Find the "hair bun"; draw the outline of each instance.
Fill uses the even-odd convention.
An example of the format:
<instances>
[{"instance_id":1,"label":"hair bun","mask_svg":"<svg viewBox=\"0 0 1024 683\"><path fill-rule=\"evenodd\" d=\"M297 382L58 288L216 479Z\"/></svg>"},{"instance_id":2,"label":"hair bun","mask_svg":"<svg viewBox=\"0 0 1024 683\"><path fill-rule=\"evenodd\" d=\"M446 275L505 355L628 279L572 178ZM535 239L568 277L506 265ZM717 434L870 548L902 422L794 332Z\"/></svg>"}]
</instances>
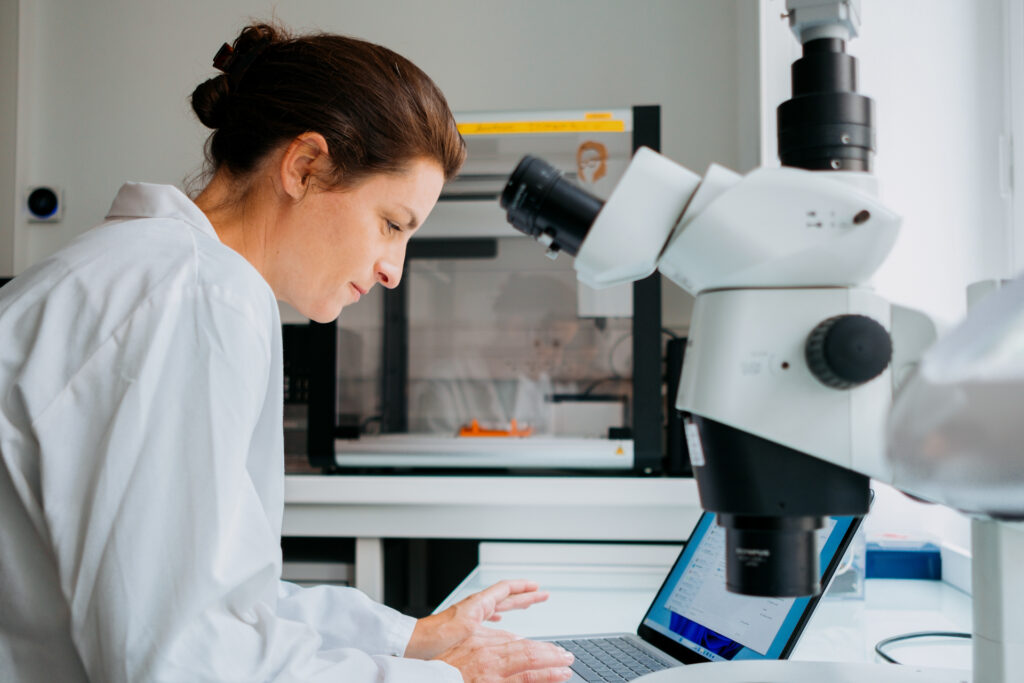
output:
<instances>
[{"instance_id":1,"label":"hair bun","mask_svg":"<svg viewBox=\"0 0 1024 683\"><path fill-rule=\"evenodd\" d=\"M244 28L234 42L233 47L236 54L242 56L254 50L261 51L271 44L287 40L284 31L268 24L262 23L251 25Z\"/></svg>"},{"instance_id":2,"label":"hair bun","mask_svg":"<svg viewBox=\"0 0 1024 683\"><path fill-rule=\"evenodd\" d=\"M192 108L203 125L214 130L221 128L226 118L227 101L230 89L228 76L220 75L207 80L196 87L192 94L191 99Z\"/></svg>"},{"instance_id":3,"label":"hair bun","mask_svg":"<svg viewBox=\"0 0 1024 683\"><path fill-rule=\"evenodd\" d=\"M219 130L226 121L227 102L233 85L237 87L249 66L270 45L285 40L286 36L283 31L268 24L254 24L244 28L235 40L229 52L230 56L222 67L215 58L215 65L226 73L201 83L193 92L191 100L193 109L201 122L210 129Z\"/></svg>"}]
</instances>

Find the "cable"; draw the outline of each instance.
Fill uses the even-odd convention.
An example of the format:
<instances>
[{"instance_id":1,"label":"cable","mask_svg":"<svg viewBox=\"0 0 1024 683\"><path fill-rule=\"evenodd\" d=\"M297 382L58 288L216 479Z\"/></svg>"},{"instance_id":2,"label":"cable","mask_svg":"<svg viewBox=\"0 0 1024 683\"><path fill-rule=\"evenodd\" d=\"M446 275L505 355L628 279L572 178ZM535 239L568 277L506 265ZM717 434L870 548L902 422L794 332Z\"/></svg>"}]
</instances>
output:
<instances>
[{"instance_id":1,"label":"cable","mask_svg":"<svg viewBox=\"0 0 1024 683\"><path fill-rule=\"evenodd\" d=\"M361 424L359 430L359 434L366 434L368 429L371 424L375 422L382 423L384 415L374 415L365 419Z\"/></svg>"},{"instance_id":2,"label":"cable","mask_svg":"<svg viewBox=\"0 0 1024 683\"><path fill-rule=\"evenodd\" d=\"M619 376L612 376L598 379L594 381L583 390L580 393L581 396L589 396L597 386L607 382L620 381L626 381L626 378Z\"/></svg>"},{"instance_id":3,"label":"cable","mask_svg":"<svg viewBox=\"0 0 1024 683\"><path fill-rule=\"evenodd\" d=\"M614 355L618 348L626 341L632 339L632 331L624 334L617 340L613 343L608 353L608 361L609 367L614 376L620 378L625 377L626 373L620 372L615 368Z\"/></svg>"},{"instance_id":4,"label":"cable","mask_svg":"<svg viewBox=\"0 0 1024 683\"><path fill-rule=\"evenodd\" d=\"M881 640L875 646L875 652L887 662L897 664L902 664L882 650L884 647L891 644L921 638L932 638L939 637L971 639L971 634L960 632L938 631L926 631L924 632L916 632L898 635Z\"/></svg>"}]
</instances>

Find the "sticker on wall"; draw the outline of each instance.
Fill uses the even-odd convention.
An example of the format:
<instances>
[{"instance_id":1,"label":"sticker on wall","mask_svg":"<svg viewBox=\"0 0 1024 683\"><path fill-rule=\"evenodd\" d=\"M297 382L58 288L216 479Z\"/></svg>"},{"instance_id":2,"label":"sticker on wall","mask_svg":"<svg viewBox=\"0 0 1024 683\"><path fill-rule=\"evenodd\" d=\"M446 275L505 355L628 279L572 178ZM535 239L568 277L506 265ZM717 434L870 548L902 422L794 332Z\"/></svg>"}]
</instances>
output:
<instances>
[{"instance_id":1,"label":"sticker on wall","mask_svg":"<svg viewBox=\"0 0 1024 683\"><path fill-rule=\"evenodd\" d=\"M605 145L596 141L589 140L582 143L577 149L577 171L580 182L591 185L596 183L607 174L608 149Z\"/></svg>"},{"instance_id":2,"label":"sticker on wall","mask_svg":"<svg viewBox=\"0 0 1024 683\"><path fill-rule=\"evenodd\" d=\"M478 135L539 134L552 133L584 133L607 132L626 132L625 123L621 120L587 119L585 120L554 120L461 122L456 125L462 136Z\"/></svg>"}]
</instances>

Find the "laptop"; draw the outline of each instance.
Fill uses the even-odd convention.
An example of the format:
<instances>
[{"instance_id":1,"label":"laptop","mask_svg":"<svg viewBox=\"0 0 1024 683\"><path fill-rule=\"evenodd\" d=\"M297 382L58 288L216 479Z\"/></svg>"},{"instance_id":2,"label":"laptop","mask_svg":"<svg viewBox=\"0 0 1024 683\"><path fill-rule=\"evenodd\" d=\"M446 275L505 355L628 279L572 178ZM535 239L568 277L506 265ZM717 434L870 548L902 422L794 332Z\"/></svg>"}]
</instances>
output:
<instances>
[{"instance_id":1,"label":"laptop","mask_svg":"<svg viewBox=\"0 0 1024 683\"><path fill-rule=\"evenodd\" d=\"M784 598L751 597L729 593L725 587L725 530L716 523L714 513L704 512L634 634L626 633L548 637L539 639L554 642L576 655L571 683L593 683L630 681L653 671L699 662L755 659L784 659L789 656L818 602L818 597ZM818 535L822 586L827 587L860 523L862 517L829 517Z\"/></svg>"}]
</instances>

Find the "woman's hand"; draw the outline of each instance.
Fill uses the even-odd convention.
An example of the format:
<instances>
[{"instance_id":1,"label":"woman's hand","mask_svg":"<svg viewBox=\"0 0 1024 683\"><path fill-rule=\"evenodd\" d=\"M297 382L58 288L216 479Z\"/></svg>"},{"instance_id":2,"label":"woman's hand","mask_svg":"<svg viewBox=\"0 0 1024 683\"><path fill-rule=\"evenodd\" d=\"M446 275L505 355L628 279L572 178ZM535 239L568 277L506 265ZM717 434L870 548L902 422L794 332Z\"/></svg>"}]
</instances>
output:
<instances>
[{"instance_id":1,"label":"woman's hand","mask_svg":"<svg viewBox=\"0 0 1024 683\"><path fill-rule=\"evenodd\" d=\"M498 583L465 599L442 612L418 620L405 652L406 657L425 659L435 658L473 636L484 635L491 637L497 632L489 633L492 629L481 627L484 621L496 622L501 619L500 612L516 609L523 609L547 599L550 594L540 590L535 582L523 580L507 580Z\"/></svg>"},{"instance_id":2,"label":"woman's hand","mask_svg":"<svg viewBox=\"0 0 1024 683\"><path fill-rule=\"evenodd\" d=\"M436 658L459 669L465 683L554 683L567 680L574 674L568 667L574 659L572 654L552 643L517 639L513 635L503 631L481 628L480 632L462 641Z\"/></svg>"}]
</instances>

